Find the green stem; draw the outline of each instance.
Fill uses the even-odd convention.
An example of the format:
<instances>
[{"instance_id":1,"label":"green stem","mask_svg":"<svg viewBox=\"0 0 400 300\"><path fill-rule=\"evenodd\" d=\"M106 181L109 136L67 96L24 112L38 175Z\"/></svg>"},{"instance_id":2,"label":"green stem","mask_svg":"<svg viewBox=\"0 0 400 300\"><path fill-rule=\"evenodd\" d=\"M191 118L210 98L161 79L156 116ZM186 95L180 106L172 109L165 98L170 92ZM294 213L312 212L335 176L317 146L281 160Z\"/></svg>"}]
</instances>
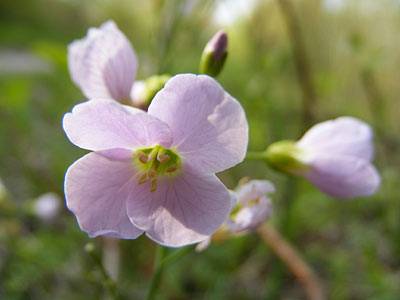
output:
<instances>
[{"instance_id":1,"label":"green stem","mask_svg":"<svg viewBox=\"0 0 400 300\"><path fill-rule=\"evenodd\" d=\"M119 293L118 290L116 282L110 277L101 260L100 256L95 252L94 245L90 243L85 246L86 253L87 252L99 270L102 276L102 283L103 287L107 290L112 298L112 299L116 300L120 300L121 298Z\"/></svg>"},{"instance_id":2,"label":"green stem","mask_svg":"<svg viewBox=\"0 0 400 300\"><path fill-rule=\"evenodd\" d=\"M158 40L157 41L159 46L158 47L159 51L158 56L158 73L160 74L164 73L168 68L168 57L169 51L174 41L175 35L184 14L182 13L184 2L181 0L177 0L179 1L171 2L165 1L161 7L160 14L160 18L161 22L160 24ZM158 42L161 41L161 43Z\"/></svg>"},{"instance_id":3,"label":"green stem","mask_svg":"<svg viewBox=\"0 0 400 300\"><path fill-rule=\"evenodd\" d=\"M296 14L295 9L291 0L278 0L279 7L284 18L291 41L293 52L294 61L296 69L297 78L302 92L303 103L302 104L303 132L314 123L316 118L317 93L314 85L310 61L308 56L299 18Z\"/></svg>"},{"instance_id":4,"label":"green stem","mask_svg":"<svg viewBox=\"0 0 400 300\"><path fill-rule=\"evenodd\" d=\"M282 213L279 219L280 219L279 225L281 233L285 236L288 241L292 242L295 238L293 230L294 229L293 210L294 201L295 201L298 188L298 183L297 178L291 176L287 176L285 184L283 191L283 193L279 202L281 206L280 209ZM268 286L268 293L265 299L277 299L282 290L287 279L287 273L284 264L278 260L273 262L273 268L271 273L269 274L267 282Z\"/></svg>"},{"instance_id":5,"label":"green stem","mask_svg":"<svg viewBox=\"0 0 400 300\"><path fill-rule=\"evenodd\" d=\"M157 249L154 265L154 272L150 285L146 299L148 300L155 299L158 289L159 288L164 267L163 261L166 254L167 249L161 246L158 246Z\"/></svg>"},{"instance_id":6,"label":"green stem","mask_svg":"<svg viewBox=\"0 0 400 300\"><path fill-rule=\"evenodd\" d=\"M281 202L282 208L281 225L280 223L282 235L283 233L289 241L294 238L294 231L295 227L293 224L294 219L293 218L293 211L297 193L298 193L298 188L299 180L294 176L287 176L285 186L285 191L282 196Z\"/></svg>"},{"instance_id":7,"label":"green stem","mask_svg":"<svg viewBox=\"0 0 400 300\"><path fill-rule=\"evenodd\" d=\"M159 289L162 278L163 273L166 268L173 263L190 252L192 251L192 247L186 247L176 250L171 253L167 255L167 249L161 246L160 245L157 249L155 262L154 265L154 273L150 285L146 299L151 300L155 299L156 296Z\"/></svg>"},{"instance_id":8,"label":"green stem","mask_svg":"<svg viewBox=\"0 0 400 300\"><path fill-rule=\"evenodd\" d=\"M188 246L190 247L184 247L174 251L167 256L163 261L164 266L168 266L187 254L189 254L191 251L192 253L193 247Z\"/></svg>"},{"instance_id":9,"label":"green stem","mask_svg":"<svg viewBox=\"0 0 400 300\"><path fill-rule=\"evenodd\" d=\"M265 154L264 152L250 151L246 153L246 159L253 160L264 160L265 158Z\"/></svg>"},{"instance_id":10,"label":"green stem","mask_svg":"<svg viewBox=\"0 0 400 300\"><path fill-rule=\"evenodd\" d=\"M325 299L324 292L319 279L313 270L290 243L284 239L282 235L275 228L266 223L258 227L257 231L262 239L274 252L302 285L309 300L321 300Z\"/></svg>"}]
</instances>

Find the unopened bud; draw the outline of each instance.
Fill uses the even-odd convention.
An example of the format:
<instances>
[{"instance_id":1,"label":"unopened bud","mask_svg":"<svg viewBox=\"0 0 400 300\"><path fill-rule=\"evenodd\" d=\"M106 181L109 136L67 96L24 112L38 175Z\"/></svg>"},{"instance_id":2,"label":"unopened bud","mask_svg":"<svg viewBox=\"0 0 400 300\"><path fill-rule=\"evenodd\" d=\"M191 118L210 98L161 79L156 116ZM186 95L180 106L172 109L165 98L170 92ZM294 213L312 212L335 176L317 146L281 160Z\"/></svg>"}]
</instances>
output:
<instances>
[{"instance_id":1,"label":"unopened bud","mask_svg":"<svg viewBox=\"0 0 400 300\"><path fill-rule=\"evenodd\" d=\"M131 93L132 102L135 107L141 108L146 110L150 104L156 93L164 87L165 83L169 80L171 76L166 74L161 75L155 75L148 78L142 81L138 81L134 83Z\"/></svg>"},{"instance_id":2,"label":"unopened bud","mask_svg":"<svg viewBox=\"0 0 400 300\"><path fill-rule=\"evenodd\" d=\"M268 147L265 153L265 158L268 165L277 170L283 172L295 175L302 173L308 169L305 158L304 154L294 141L286 140L283 141L275 142Z\"/></svg>"},{"instance_id":3,"label":"unopened bud","mask_svg":"<svg viewBox=\"0 0 400 300\"><path fill-rule=\"evenodd\" d=\"M228 54L227 50L228 40L227 34L221 30L216 33L210 40L203 51L200 63L199 69L200 73L209 75L215 78L222 70Z\"/></svg>"}]
</instances>

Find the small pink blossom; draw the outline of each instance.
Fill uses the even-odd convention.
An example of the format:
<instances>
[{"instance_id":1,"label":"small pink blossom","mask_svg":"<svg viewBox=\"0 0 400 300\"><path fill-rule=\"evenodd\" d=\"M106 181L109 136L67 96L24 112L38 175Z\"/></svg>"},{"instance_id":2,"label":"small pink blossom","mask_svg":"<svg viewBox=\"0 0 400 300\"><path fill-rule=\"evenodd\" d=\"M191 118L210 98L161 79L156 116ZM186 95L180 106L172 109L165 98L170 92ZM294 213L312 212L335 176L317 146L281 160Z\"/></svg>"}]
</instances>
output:
<instances>
[{"instance_id":1,"label":"small pink blossom","mask_svg":"<svg viewBox=\"0 0 400 300\"><path fill-rule=\"evenodd\" d=\"M371 127L367 124L353 117L341 117L336 119L320 123L314 126L296 143L302 162L307 168L299 174L302 175L314 184L322 191L334 197L343 198L351 198L359 196L366 196L374 194L380 186L380 177L377 171L371 162L374 156L373 137L373 133Z\"/></svg>"},{"instance_id":2,"label":"small pink blossom","mask_svg":"<svg viewBox=\"0 0 400 300\"><path fill-rule=\"evenodd\" d=\"M272 204L267 194L273 193L275 189L272 183L266 180L251 180L238 188L236 192L237 203L234 207L230 217L226 223L229 229L234 232L240 232L254 229L267 220L272 215Z\"/></svg>"},{"instance_id":3,"label":"small pink blossom","mask_svg":"<svg viewBox=\"0 0 400 300\"><path fill-rule=\"evenodd\" d=\"M118 28L116 24L112 21L107 21L98 28L89 28L87 35L83 39L72 42L68 48L68 65L72 79L88 99L93 99L104 98L113 99L125 103L130 103L131 99L131 91L136 75L138 64L136 55L132 46L126 37Z\"/></svg>"},{"instance_id":4,"label":"small pink blossom","mask_svg":"<svg viewBox=\"0 0 400 300\"><path fill-rule=\"evenodd\" d=\"M76 161L67 171L65 181L65 191L68 208L76 215L80 227L92 237L103 235L125 238L135 238L144 232L153 240L163 245L176 247L201 241L214 233L226 219L231 208L229 192L214 174L234 166L245 158L248 140L248 126L244 111L239 103L233 98L212 78L202 75L183 74L175 76L169 80L163 89L157 93L146 113L138 109L122 105L112 100L98 99L80 104L64 116L63 127L70 141L79 147L93 151Z\"/></svg>"},{"instance_id":5,"label":"small pink blossom","mask_svg":"<svg viewBox=\"0 0 400 300\"><path fill-rule=\"evenodd\" d=\"M273 211L272 204L268 194L273 193L275 189L274 185L270 182L266 180L252 180L240 186L236 191L230 191L231 199L231 211L230 215L225 222L214 235L209 237L196 245L196 251L201 252L208 248L212 241L223 240L231 236L240 233L242 233L253 230L269 219Z\"/></svg>"}]
</instances>

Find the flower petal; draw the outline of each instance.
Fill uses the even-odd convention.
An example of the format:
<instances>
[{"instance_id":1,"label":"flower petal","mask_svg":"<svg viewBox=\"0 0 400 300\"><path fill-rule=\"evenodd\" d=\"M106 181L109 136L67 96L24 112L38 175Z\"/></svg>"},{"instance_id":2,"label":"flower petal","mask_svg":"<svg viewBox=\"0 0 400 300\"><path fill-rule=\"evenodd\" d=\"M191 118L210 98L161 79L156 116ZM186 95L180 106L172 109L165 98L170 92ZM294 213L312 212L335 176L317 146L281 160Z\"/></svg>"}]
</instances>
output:
<instances>
[{"instance_id":1,"label":"flower petal","mask_svg":"<svg viewBox=\"0 0 400 300\"><path fill-rule=\"evenodd\" d=\"M112 149L102 150L100 151L96 151L96 153L107 158L111 160L123 161L128 162L128 161L131 162L132 160L132 150L130 150L119 148L114 148Z\"/></svg>"},{"instance_id":2,"label":"flower petal","mask_svg":"<svg viewBox=\"0 0 400 300\"><path fill-rule=\"evenodd\" d=\"M70 166L66 174L65 183L65 190L67 206L75 215L82 230L86 232L92 237L104 235L128 239L133 239L139 236L143 231L131 224L126 212L126 200L130 195L132 191L132 186L135 186L135 172L133 169L132 164L124 162L111 160L95 153L89 153Z\"/></svg>"},{"instance_id":3,"label":"flower petal","mask_svg":"<svg viewBox=\"0 0 400 300\"><path fill-rule=\"evenodd\" d=\"M127 203L128 213L132 223L146 232L149 237L160 244L172 247L178 247L199 242L206 239L217 230L220 225L225 221L229 213L231 207L230 196L228 191L215 175L200 175L186 168L181 174L172 179L165 179L159 183L156 192L151 192L148 183L140 185L134 196L130 197Z\"/></svg>"},{"instance_id":4,"label":"flower petal","mask_svg":"<svg viewBox=\"0 0 400 300\"><path fill-rule=\"evenodd\" d=\"M129 99L131 89L135 78L137 67L137 59L134 51L130 43L122 32L118 28L114 22L109 21L97 28L93 28L89 29L87 36L81 40L77 40L70 44L68 48L68 64L72 79L82 90L86 97L90 98L112 98L116 100L125 100Z\"/></svg>"},{"instance_id":5,"label":"flower petal","mask_svg":"<svg viewBox=\"0 0 400 300\"><path fill-rule=\"evenodd\" d=\"M112 100L100 99L95 101L90 101L79 104L74 107L71 113L64 114L63 123L63 127L70 141L79 147L90 150L98 151L116 148L129 149L133 149L137 147L158 144L168 147L171 145L172 139L170 131L167 125L159 120L137 109L129 108L118 103Z\"/></svg>"},{"instance_id":6,"label":"flower petal","mask_svg":"<svg viewBox=\"0 0 400 300\"><path fill-rule=\"evenodd\" d=\"M275 188L274 186L270 181L266 180L251 180L243 185L239 187L239 188L236 193L237 198L239 202L245 204L250 201L256 199L260 197L264 197L266 193L271 193L275 192Z\"/></svg>"},{"instance_id":7,"label":"flower petal","mask_svg":"<svg viewBox=\"0 0 400 300\"><path fill-rule=\"evenodd\" d=\"M297 144L299 146L307 151L311 151L321 153L327 153L327 152L344 155L355 156L370 161L372 160L374 151L372 142L373 138L373 133L371 127L367 124L353 117L341 117L334 120L326 121L313 126L301 139Z\"/></svg>"},{"instance_id":8,"label":"flower petal","mask_svg":"<svg viewBox=\"0 0 400 300\"><path fill-rule=\"evenodd\" d=\"M236 196L238 200L238 211L232 214L230 219L226 222L231 231L236 232L247 230L251 230L257 227L269 217L272 213L272 204L269 198L266 194L274 192L275 188L271 182L266 180L250 180L250 181L239 187L236 193Z\"/></svg>"},{"instance_id":9,"label":"flower petal","mask_svg":"<svg viewBox=\"0 0 400 300\"><path fill-rule=\"evenodd\" d=\"M184 74L175 76L169 80L163 89L154 98L148 110L149 114L153 115L168 124L174 136L173 145L177 147L180 154L185 158L186 162L190 164L199 172L213 173L222 171L239 163L244 159L246 153L248 141L248 126L245 114L240 104L235 99L225 92L221 86L211 77L203 75Z\"/></svg>"},{"instance_id":10,"label":"flower petal","mask_svg":"<svg viewBox=\"0 0 400 300\"><path fill-rule=\"evenodd\" d=\"M273 210L271 200L265 195L258 198L258 203L254 205L242 207L233 218L227 221L227 227L234 232L238 232L248 230L253 230L268 219L271 215Z\"/></svg>"},{"instance_id":11,"label":"flower petal","mask_svg":"<svg viewBox=\"0 0 400 300\"><path fill-rule=\"evenodd\" d=\"M314 184L322 191L334 197L341 198L351 198L361 196L368 196L374 194L380 186L380 177L377 171L369 161L349 156L337 156L321 155L317 154L312 160L311 165L311 170L304 176Z\"/></svg>"}]
</instances>

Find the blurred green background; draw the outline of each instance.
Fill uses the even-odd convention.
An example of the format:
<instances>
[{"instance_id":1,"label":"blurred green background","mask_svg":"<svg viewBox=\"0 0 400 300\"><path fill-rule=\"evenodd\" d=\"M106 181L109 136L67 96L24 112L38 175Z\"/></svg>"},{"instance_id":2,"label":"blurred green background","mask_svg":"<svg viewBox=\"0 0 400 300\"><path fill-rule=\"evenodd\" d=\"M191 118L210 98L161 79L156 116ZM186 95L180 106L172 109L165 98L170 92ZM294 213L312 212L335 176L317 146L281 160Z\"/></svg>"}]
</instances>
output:
<instances>
[{"instance_id":1,"label":"blurred green background","mask_svg":"<svg viewBox=\"0 0 400 300\"><path fill-rule=\"evenodd\" d=\"M177 73L196 72L203 46L216 30L223 28L228 32L230 40L228 61L219 79L228 92L241 101L248 115L250 126L250 150L261 150L274 141L291 138L298 139L304 130L302 91L297 77L292 37L286 25L287 16L277 0L182 1L142 0L0 0L0 177L4 186L0 188L0 299L106 299L99 268L83 249L89 238L80 231L73 215L66 210L63 200L63 179L66 168L85 152L68 142L61 128L61 116L85 98L71 81L67 70L66 49L71 40L83 37L90 26L96 26L112 18L132 42L139 58L139 80L159 72ZM276 183L278 192L273 195L275 211L271 222L299 251L320 277L329 299L400 299L400 135L400 70L400 0L293 0L296 21L295 28L300 28L315 98L313 109L316 122L342 115L356 116L372 124L376 133L376 164L382 175L382 187L374 197L341 202L325 196L305 181L290 179L257 162L247 161L220 175L229 188L234 188L241 177L266 178ZM302 286L255 233L212 245L205 252L189 254L168 269L162 283L159 299L306 299ZM142 236L136 240L120 242L119 288L125 299L143 299L152 273L155 244ZM54 220L43 219L37 211L37 197L50 192L59 197L60 212ZM94 240L98 256L107 246L107 242L99 238Z\"/></svg>"}]
</instances>

